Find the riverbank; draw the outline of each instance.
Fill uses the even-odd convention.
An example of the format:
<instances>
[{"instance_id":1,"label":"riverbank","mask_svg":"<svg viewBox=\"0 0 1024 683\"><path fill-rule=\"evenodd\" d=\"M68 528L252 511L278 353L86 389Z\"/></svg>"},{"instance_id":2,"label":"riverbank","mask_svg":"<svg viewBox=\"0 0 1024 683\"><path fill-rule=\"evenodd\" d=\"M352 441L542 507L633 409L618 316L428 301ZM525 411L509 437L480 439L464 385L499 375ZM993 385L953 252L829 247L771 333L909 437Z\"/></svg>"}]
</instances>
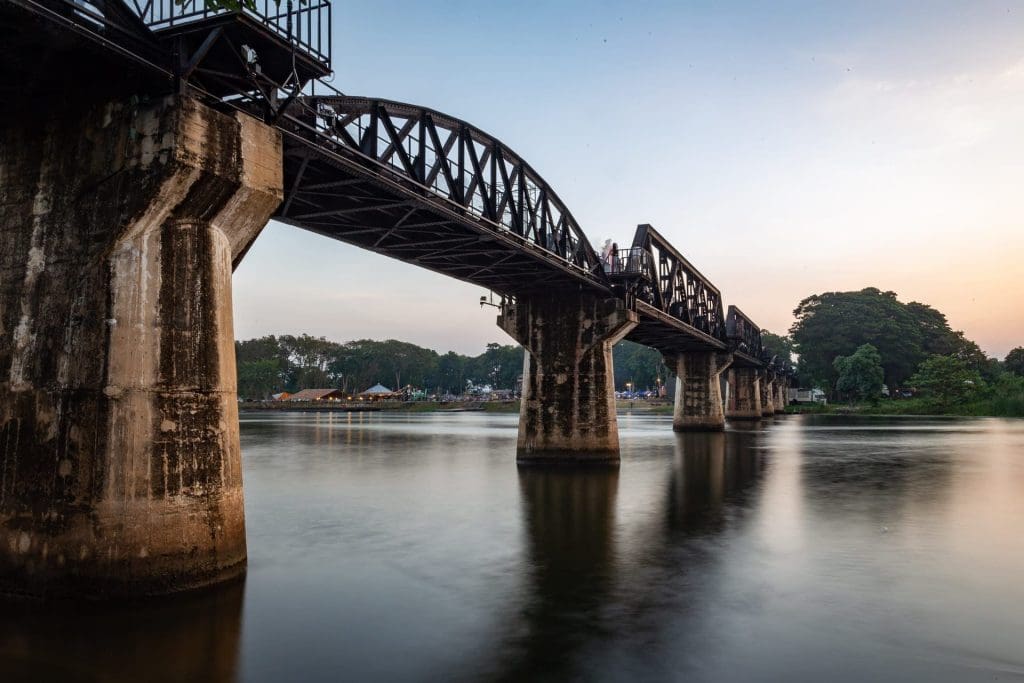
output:
<instances>
[{"instance_id":1,"label":"riverbank","mask_svg":"<svg viewBox=\"0 0 1024 683\"><path fill-rule=\"evenodd\" d=\"M1020 418L1024 417L1024 397L999 397L957 405L943 406L933 401L917 398L894 400L884 400L875 404L863 403L852 404L838 403L824 405L818 404L789 405L785 412L799 414L871 415L876 416L938 416L961 417L1001 417Z\"/></svg>"},{"instance_id":2,"label":"riverbank","mask_svg":"<svg viewBox=\"0 0 1024 683\"><path fill-rule=\"evenodd\" d=\"M424 401L379 401L366 403L328 402L295 403L289 402L239 402L239 410L243 412L398 412L414 413L435 412L469 412L518 413L520 409L520 400L506 401L448 401L444 402ZM672 401L658 400L630 400L620 399L615 402L617 413L636 412L671 415L673 411Z\"/></svg>"},{"instance_id":3,"label":"riverbank","mask_svg":"<svg viewBox=\"0 0 1024 683\"><path fill-rule=\"evenodd\" d=\"M509 401L447 401L443 402L425 401L377 401L364 403L344 402L315 402L303 403L283 401L279 402L239 402L239 412L407 412L411 413L434 412L518 412L520 405L518 399Z\"/></svg>"}]
</instances>

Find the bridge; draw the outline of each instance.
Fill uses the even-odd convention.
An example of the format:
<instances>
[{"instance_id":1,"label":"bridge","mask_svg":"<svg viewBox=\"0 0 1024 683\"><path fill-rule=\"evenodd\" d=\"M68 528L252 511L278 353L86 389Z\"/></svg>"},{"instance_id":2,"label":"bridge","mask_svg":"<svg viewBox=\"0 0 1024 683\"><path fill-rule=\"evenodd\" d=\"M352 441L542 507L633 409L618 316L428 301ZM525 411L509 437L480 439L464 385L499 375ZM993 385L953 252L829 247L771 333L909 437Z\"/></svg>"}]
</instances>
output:
<instances>
[{"instance_id":1,"label":"bridge","mask_svg":"<svg viewBox=\"0 0 1024 683\"><path fill-rule=\"evenodd\" d=\"M651 225L639 225L629 246L598 254L564 201L532 166L501 140L456 117L408 103L346 95L322 82L331 72L330 2L251 0L218 9L197 0L0 0L0 92L7 104L0 116L0 224L7 246L0 260L0 591L31 594L158 594L219 581L243 572L246 557L231 311L231 274L270 218L487 288L502 297L498 325L526 349L517 459L521 465L619 464L611 347L624 338L658 349L678 375L673 426L678 431L722 430L726 419L758 419L781 410L791 369L762 350L760 327L734 305L724 310L720 291Z\"/></svg>"}]
</instances>

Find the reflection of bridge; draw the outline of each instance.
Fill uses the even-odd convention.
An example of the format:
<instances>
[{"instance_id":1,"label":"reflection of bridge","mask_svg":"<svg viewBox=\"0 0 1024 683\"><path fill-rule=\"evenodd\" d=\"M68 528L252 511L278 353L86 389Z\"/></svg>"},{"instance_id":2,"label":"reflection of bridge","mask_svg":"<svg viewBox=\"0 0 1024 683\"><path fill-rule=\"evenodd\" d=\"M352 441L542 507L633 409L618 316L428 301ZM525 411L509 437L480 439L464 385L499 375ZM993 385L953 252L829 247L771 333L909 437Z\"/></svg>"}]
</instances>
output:
<instances>
[{"instance_id":1,"label":"reflection of bridge","mask_svg":"<svg viewBox=\"0 0 1024 683\"><path fill-rule=\"evenodd\" d=\"M619 462L610 347L623 337L657 348L678 373L674 428L722 430L725 416L756 419L780 409L788 369L762 354L759 328L734 306L725 314L719 290L652 227L640 225L631 246L600 258L565 204L537 172L505 144L466 122L429 109L396 102L346 96L317 81L330 73L330 3L284 4L262 0L238 11L211 10L196 0L0 0L0 93L10 105L2 114L0 224L9 241L0 270L0 445L0 512L14 553L0 556L0 581L31 569L39 577L68 575L64 565L74 555L78 574L108 578L118 573L96 568L115 562L143 564L152 590L215 579L238 570L245 556L230 303L231 274L269 217L491 289L503 296L499 325L527 349L518 451L519 463ZM182 569L182 538L194 544L193 559ZM728 369L728 401L722 401L722 375Z\"/></svg>"}]
</instances>

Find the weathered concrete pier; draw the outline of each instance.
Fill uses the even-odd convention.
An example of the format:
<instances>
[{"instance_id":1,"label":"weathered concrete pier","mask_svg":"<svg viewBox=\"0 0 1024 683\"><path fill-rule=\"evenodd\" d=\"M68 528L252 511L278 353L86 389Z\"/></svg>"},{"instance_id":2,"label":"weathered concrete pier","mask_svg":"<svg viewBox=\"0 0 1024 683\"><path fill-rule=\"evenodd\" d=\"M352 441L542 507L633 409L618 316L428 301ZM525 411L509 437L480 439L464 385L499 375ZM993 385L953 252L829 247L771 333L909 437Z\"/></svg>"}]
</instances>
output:
<instances>
[{"instance_id":1,"label":"weathered concrete pier","mask_svg":"<svg viewBox=\"0 0 1024 683\"><path fill-rule=\"evenodd\" d=\"M618 298L603 299L585 295L554 298L542 296L526 297L504 307L498 325L525 348L522 397L517 448L517 462L521 465L566 464L619 464L619 448L611 347L637 325L637 314L626 309Z\"/></svg>"},{"instance_id":2,"label":"weathered concrete pier","mask_svg":"<svg viewBox=\"0 0 1024 683\"><path fill-rule=\"evenodd\" d=\"M678 431L722 431L725 426L725 418L721 385L721 374L727 370L732 361L731 354L715 351L693 351L681 353L673 357L666 357L666 364L675 368L677 378L673 414L673 430Z\"/></svg>"},{"instance_id":3,"label":"weathered concrete pier","mask_svg":"<svg viewBox=\"0 0 1024 683\"><path fill-rule=\"evenodd\" d=\"M0 133L0 225L5 241L0 283L0 591L32 595L145 594L179 590L224 579L244 571L246 555L231 305L231 264L260 231L282 197L280 133L248 116L216 112L188 97L169 97L144 105L118 100L4 120Z\"/></svg>"}]
</instances>

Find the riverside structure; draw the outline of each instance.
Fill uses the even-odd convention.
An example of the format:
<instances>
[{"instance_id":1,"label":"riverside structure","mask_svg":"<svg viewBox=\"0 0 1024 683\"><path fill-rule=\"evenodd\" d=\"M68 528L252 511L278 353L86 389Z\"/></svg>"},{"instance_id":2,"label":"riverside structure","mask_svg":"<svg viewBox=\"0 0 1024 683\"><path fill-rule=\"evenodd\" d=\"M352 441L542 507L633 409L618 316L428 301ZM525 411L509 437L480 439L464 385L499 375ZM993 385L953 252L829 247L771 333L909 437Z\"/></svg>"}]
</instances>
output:
<instances>
[{"instance_id":1,"label":"riverside structure","mask_svg":"<svg viewBox=\"0 0 1024 683\"><path fill-rule=\"evenodd\" d=\"M464 121L415 105L327 92L318 79L330 74L330 3L217 11L198 1L0 0L0 91L8 105L0 115L0 225L5 241L0 272L0 591L28 595L136 595L165 593L214 583L243 573L246 555L231 310L231 273L270 218L489 288L501 296L500 326L527 349L517 457L521 465L619 464L611 347L623 337L657 348L678 374L673 425L676 430L722 430L725 417L752 418L770 414L790 371L762 353L759 327L733 306L726 317L719 291L650 225L640 225L629 248L600 258L559 196L530 165L503 143ZM730 401L723 407L721 377L729 369Z\"/></svg>"}]
</instances>

